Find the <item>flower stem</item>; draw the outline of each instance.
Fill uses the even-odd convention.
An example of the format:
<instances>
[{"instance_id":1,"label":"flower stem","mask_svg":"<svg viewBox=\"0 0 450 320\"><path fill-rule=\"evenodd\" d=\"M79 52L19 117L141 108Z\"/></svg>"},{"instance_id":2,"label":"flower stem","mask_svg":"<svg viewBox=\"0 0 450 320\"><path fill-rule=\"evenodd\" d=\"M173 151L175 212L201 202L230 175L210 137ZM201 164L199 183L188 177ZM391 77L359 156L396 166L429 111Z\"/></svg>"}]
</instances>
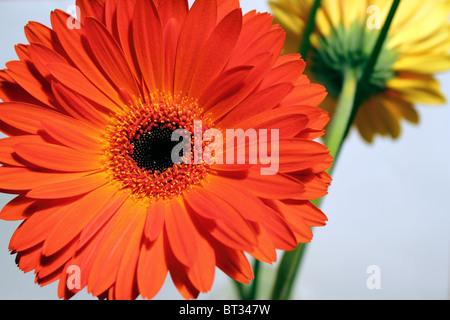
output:
<instances>
[{"instance_id":1,"label":"flower stem","mask_svg":"<svg viewBox=\"0 0 450 320\"><path fill-rule=\"evenodd\" d=\"M258 288L259 272L261 267L261 263L259 260L255 259L253 266L254 278L254 282L250 288L249 294L248 295L247 300L256 300L257 298Z\"/></svg>"},{"instance_id":2,"label":"flower stem","mask_svg":"<svg viewBox=\"0 0 450 320\"><path fill-rule=\"evenodd\" d=\"M315 1L311 10L302 40L300 45L299 52L305 61L310 47L310 39L315 27L316 21L316 15L321 5L321 0L315 0ZM248 292L242 288L242 285L238 284L238 288L240 295L242 299L250 300L254 300L256 298L258 283L258 279L257 275L259 271L260 266L260 262L256 260L254 264L254 269L255 277Z\"/></svg>"},{"instance_id":3,"label":"flower stem","mask_svg":"<svg viewBox=\"0 0 450 320\"><path fill-rule=\"evenodd\" d=\"M365 97L366 88L374 69L389 29L397 10L401 0L394 0L387 18L378 38L370 59L364 70L356 70L349 67L344 70L344 82L335 114L328 130L325 143L329 148L335 164L342 148L343 143L347 136L356 116L357 112ZM284 254L278 270L277 276L273 292L272 299L277 300L285 300L290 298L291 294L307 244L300 244L295 250ZM313 203L319 205L321 198ZM331 171L334 167L328 171Z\"/></svg>"},{"instance_id":4,"label":"flower stem","mask_svg":"<svg viewBox=\"0 0 450 320\"><path fill-rule=\"evenodd\" d=\"M286 300L290 298L293 286L295 282L296 276L306 248L306 243L300 243L294 251L286 252L284 254L280 265L278 269L276 280L273 290L271 300Z\"/></svg>"},{"instance_id":5,"label":"flower stem","mask_svg":"<svg viewBox=\"0 0 450 320\"><path fill-rule=\"evenodd\" d=\"M344 83L337 108L337 110L327 134L326 142L329 148L331 154L335 160L341 148L345 135L346 128L351 115L358 83L358 79L357 72L351 68L346 68L344 75ZM292 289L295 283L299 268L301 264L307 245L306 243L302 243L294 250L289 252L285 252L283 256L277 273L276 280L273 290L272 297L273 300L285 300L290 299L292 293ZM316 205L320 205L321 199L312 202Z\"/></svg>"},{"instance_id":6,"label":"flower stem","mask_svg":"<svg viewBox=\"0 0 450 320\"><path fill-rule=\"evenodd\" d=\"M305 61L310 47L310 38L312 33L313 33L316 21L316 15L319 8L321 4L321 0L315 0L310 14L308 20L301 44L300 47L299 52Z\"/></svg>"},{"instance_id":7,"label":"flower stem","mask_svg":"<svg viewBox=\"0 0 450 320\"><path fill-rule=\"evenodd\" d=\"M258 292L258 287L259 273L261 266L261 262L256 259L255 258L253 265L254 278L252 282L249 286L239 283L235 281L236 286L238 291L239 297L242 300L256 300Z\"/></svg>"},{"instance_id":8,"label":"flower stem","mask_svg":"<svg viewBox=\"0 0 450 320\"><path fill-rule=\"evenodd\" d=\"M344 72L344 80L342 89L335 113L332 118L332 121L326 135L325 142L329 149L330 153L333 157L335 164L338 157L346 135L348 125L351 120L352 113L355 102L356 93L357 91L359 78L356 70L350 67L347 67Z\"/></svg>"},{"instance_id":9,"label":"flower stem","mask_svg":"<svg viewBox=\"0 0 450 320\"><path fill-rule=\"evenodd\" d=\"M394 0L387 18L378 39L368 63L363 70L356 70L350 67L344 69L344 82L335 114L328 130L325 142L329 149L335 164L342 148L344 142L355 119L358 110L364 98L366 88L374 69L389 29L397 10L401 0ZM290 298L292 293L292 289L296 279L301 262L308 244L302 243L294 250L289 252L285 252L279 266L272 294L272 300L285 300ZM315 18L318 10L321 4L321 0L315 0L299 51L305 61L310 45L310 38L315 26ZM255 280L248 294L240 289L241 297L250 297L255 298L257 291L257 278L255 273ZM322 199L318 199L313 202L317 207L321 203ZM259 262L255 266L259 271ZM327 171L330 172L335 166Z\"/></svg>"},{"instance_id":10,"label":"flower stem","mask_svg":"<svg viewBox=\"0 0 450 320\"><path fill-rule=\"evenodd\" d=\"M247 300L248 292L247 288L241 283L236 281L233 281L238 292L239 299L242 300Z\"/></svg>"},{"instance_id":11,"label":"flower stem","mask_svg":"<svg viewBox=\"0 0 450 320\"><path fill-rule=\"evenodd\" d=\"M401 0L394 0L392 4L389 12L387 17L373 50L368 62L362 72L362 75L358 85L357 91L351 116L346 129L345 136L346 137L350 130L351 126L355 119L359 109L363 102L366 97L366 88L369 82L376 65L377 61L386 39L389 30L398 8L400 4Z\"/></svg>"}]
</instances>

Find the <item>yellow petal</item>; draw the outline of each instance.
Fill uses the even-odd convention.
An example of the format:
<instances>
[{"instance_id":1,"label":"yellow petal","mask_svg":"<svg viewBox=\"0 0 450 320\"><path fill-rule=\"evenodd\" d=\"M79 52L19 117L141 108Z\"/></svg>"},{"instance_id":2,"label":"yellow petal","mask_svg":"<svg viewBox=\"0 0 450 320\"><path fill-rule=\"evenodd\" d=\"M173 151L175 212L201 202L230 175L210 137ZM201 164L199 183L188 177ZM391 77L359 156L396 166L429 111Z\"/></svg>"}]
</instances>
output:
<instances>
[{"instance_id":1,"label":"yellow petal","mask_svg":"<svg viewBox=\"0 0 450 320\"><path fill-rule=\"evenodd\" d=\"M366 142L371 143L373 142L373 139L376 132L375 128L373 126L368 112L367 109L362 106L361 106L355 119L355 124L361 136Z\"/></svg>"},{"instance_id":2,"label":"yellow petal","mask_svg":"<svg viewBox=\"0 0 450 320\"><path fill-rule=\"evenodd\" d=\"M439 82L429 75L409 74L394 78L387 82L387 87L394 90L399 91L406 100L415 103L440 104L445 103L445 98L442 94L440 90L440 86Z\"/></svg>"},{"instance_id":3,"label":"yellow petal","mask_svg":"<svg viewBox=\"0 0 450 320\"><path fill-rule=\"evenodd\" d=\"M270 2L269 4L272 10L275 17L275 22L283 26L284 30L300 35L305 27L305 23L292 9L292 5L290 5L284 1L279 1L277 2Z\"/></svg>"},{"instance_id":4,"label":"yellow petal","mask_svg":"<svg viewBox=\"0 0 450 320\"><path fill-rule=\"evenodd\" d=\"M419 116L412 103L407 101L402 98L399 94L389 90L386 90L383 95L382 99L382 103L389 109L394 113L396 113L398 118L403 118L408 121L415 124L419 123Z\"/></svg>"}]
</instances>

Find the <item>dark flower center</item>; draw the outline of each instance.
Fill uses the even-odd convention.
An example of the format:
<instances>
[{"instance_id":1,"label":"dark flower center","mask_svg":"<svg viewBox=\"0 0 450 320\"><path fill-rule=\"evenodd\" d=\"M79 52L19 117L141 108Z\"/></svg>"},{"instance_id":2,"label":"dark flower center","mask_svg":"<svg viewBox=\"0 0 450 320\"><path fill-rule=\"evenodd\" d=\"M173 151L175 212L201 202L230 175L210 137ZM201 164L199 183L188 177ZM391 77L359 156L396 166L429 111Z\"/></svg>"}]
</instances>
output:
<instances>
[{"instance_id":1,"label":"dark flower center","mask_svg":"<svg viewBox=\"0 0 450 320\"><path fill-rule=\"evenodd\" d=\"M153 172L160 171L158 172L163 172L172 167L174 164L172 160L172 151L179 142L171 140L173 129L169 128L154 127L149 131L140 136L139 138L132 141L133 152L130 156L141 169Z\"/></svg>"},{"instance_id":2,"label":"dark flower center","mask_svg":"<svg viewBox=\"0 0 450 320\"><path fill-rule=\"evenodd\" d=\"M195 121L202 121L202 133L212 126L210 120L202 115L203 111L198 106L197 101L172 95L165 92L157 92L144 98L136 98L128 107L118 111L114 114L102 135L104 139L104 157L105 170L108 174L111 182L121 189L132 194L135 199L149 202L159 199L169 199L179 195L188 189L201 183L209 173L209 166L205 163L198 164L193 163L195 146L190 136L195 136ZM176 141L172 141L172 136L177 137ZM173 153L174 149L180 154ZM199 153L204 149L200 148Z\"/></svg>"}]
</instances>

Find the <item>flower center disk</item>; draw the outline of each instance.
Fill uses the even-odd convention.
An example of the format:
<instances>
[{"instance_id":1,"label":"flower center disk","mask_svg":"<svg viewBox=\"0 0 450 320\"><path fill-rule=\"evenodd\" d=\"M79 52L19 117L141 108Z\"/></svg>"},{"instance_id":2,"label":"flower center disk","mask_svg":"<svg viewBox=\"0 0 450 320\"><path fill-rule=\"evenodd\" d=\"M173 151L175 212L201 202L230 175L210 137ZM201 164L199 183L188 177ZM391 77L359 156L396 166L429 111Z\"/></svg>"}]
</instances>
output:
<instances>
[{"instance_id":1,"label":"flower center disk","mask_svg":"<svg viewBox=\"0 0 450 320\"><path fill-rule=\"evenodd\" d=\"M133 152L130 156L137 164L141 169L153 172L160 171L158 172L163 172L170 168L174 165L172 158L172 151L178 143L178 141L171 141L173 130L169 128L154 127L149 131L144 134L138 139L132 142ZM183 157L183 154L179 155Z\"/></svg>"},{"instance_id":2,"label":"flower center disk","mask_svg":"<svg viewBox=\"0 0 450 320\"><path fill-rule=\"evenodd\" d=\"M144 100L140 99L113 115L103 135L104 143L104 167L108 173L110 182L116 185L119 190L127 192L138 200L150 202L160 199L169 199L181 194L188 189L201 183L209 173L209 166L203 162L199 164L189 163L173 163L172 158L172 152L174 148L181 141L172 141L172 133L178 129L184 129L194 137L194 123L201 120L203 124L203 130L207 130L210 122L202 116L202 111L198 106L197 102L186 98L175 97L161 93L157 93ZM193 152L189 155L185 155L182 148L178 157L194 157Z\"/></svg>"}]
</instances>

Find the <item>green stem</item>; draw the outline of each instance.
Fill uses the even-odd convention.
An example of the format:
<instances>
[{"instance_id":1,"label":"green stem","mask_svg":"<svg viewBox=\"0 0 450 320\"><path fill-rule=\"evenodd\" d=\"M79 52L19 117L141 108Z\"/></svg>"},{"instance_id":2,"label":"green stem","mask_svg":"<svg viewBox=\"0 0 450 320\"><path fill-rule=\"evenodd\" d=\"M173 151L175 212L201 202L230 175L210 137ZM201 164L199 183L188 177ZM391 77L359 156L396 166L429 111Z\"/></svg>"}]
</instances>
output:
<instances>
[{"instance_id":1,"label":"green stem","mask_svg":"<svg viewBox=\"0 0 450 320\"><path fill-rule=\"evenodd\" d=\"M299 52L305 61L310 47L310 39L315 27L316 19L316 15L321 5L321 0L315 0L315 1L311 10L302 40L300 45ZM238 288L241 298L253 300L256 298L258 284L258 280L257 274L259 271L260 265L260 261L255 261L254 268L255 277L247 295L247 293L238 283Z\"/></svg>"},{"instance_id":2,"label":"green stem","mask_svg":"<svg viewBox=\"0 0 450 320\"><path fill-rule=\"evenodd\" d=\"M247 300L255 300L257 299L258 287L259 273L261 266L261 262L255 259L253 266L254 278L253 282L248 295Z\"/></svg>"},{"instance_id":3,"label":"green stem","mask_svg":"<svg viewBox=\"0 0 450 320\"><path fill-rule=\"evenodd\" d=\"M350 130L351 126L355 119L357 114L360 107L363 103L366 97L366 89L376 65L377 61L386 39L389 30L398 8L401 0L394 0L391 7L387 17L376 43L371 55L364 69L360 80L358 86L355 100L350 120L346 129L345 136L346 137Z\"/></svg>"},{"instance_id":4,"label":"green stem","mask_svg":"<svg viewBox=\"0 0 450 320\"><path fill-rule=\"evenodd\" d=\"M238 282L235 282L238 293L241 300L256 300L258 292L258 284L259 274L261 267L261 262L256 259L255 259L253 264L253 268L254 278L252 282L249 286L247 285L242 284Z\"/></svg>"},{"instance_id":5,"label":"green stem","mask_svg":"<svg viewBox=\"0 0 450 320\"><path fill-rule=\"evenodd\" d=\"M366 88L369 82L387 35L389 29L401 0L394 0L387 18L378 38L371 56L360 77L355 69L349 68L345 69L344 76L344 83L337 108L330 127L327 131L326 145L328 146L335 164L342 148L343 143L347 136L351 126L355 119L357 112L365 97ZM284 254L279 267L272 297L275 300L284 300L290 298L292 289L296 279L301 262L305 252L306 244L300 244L295 250ZM318 200L316 206L322 201Z\"/></svg>"},{"instance_id":6,"label":"green stem","mask_svg":"<svg viewBox=\"0 0 450 320\"><path fill-rule=\"evenodd\" d=\"M235 286L238 292L238 297L239 295L240 300L246 300L248 293L247 293L248 291L244 284L240 283L241 282L234 281Z\"/></svg>"},{"instance_id":7,"label":"green stem","mask_svg":"<svg viewBox=\"0 0 450 320\"><path fill-rule=\"evenodd\" d=\"M305 250L307 246L305 243L300 243L294 251L286 252L284 254L277 272L276 281L274 286L272 295L271 300L286 300L290 298L293 286L295 282L298 269L299 269Z\"/></svg>"},{"instance_id":8,"label":"green stem","mask_svg":"<svg viewBox=\"0 0 450 320\"><path fill-rule=\"evenodd\" d=\"M305 61L307 56L310 46L310 37L314 30L316 21L316 15L319 8L321 4L321 0L315 0L310 14L308 20L302 41L300 47L299 52Z\"/></svg>"},{"instance_id":9,"label":"green stem","mask_svg":"<svg viewBox=\"0 0 450 320\"><path fill-rule=\"evenodd\" d=\"M335 163L336 163L344 142L355 119L357 112L365 97L366 88L369 82L390 27L401 0L394 0L387 18L378 38L371 56L360 78L357 71L349 67L344 71L344 83L340 97L332 123L327 131L327 135L325 143L328 147ZM292 291L307 245L308 244L301 244L294 250L289 252L285 252L279 266L272 295L272 300L285 300L290 298ZM305 61L310 45L310 38L315 26L315 18L318 10L321 4L321 0L315 0L299 51ZM255 279L248 295L241 287L241 297L251 297L255 298L257 291L257 278L255 273ZM255 263L255 269L259 271L259 263ZM320 204L321 199L315 201L316 206Z\"/></svg>"},{"instance_id":10,"label":"green stem","mask_svg":"<svg viewBox=\"0 0 450 320\"><path fill-rule=\"evenodd\" d=\"M326 135L325 142L329 149L330 153L333 157L335 164L338 157L347 132L347 128L351 120L352 112L354 106L356 94L358 86L358 79L357 71L350 67L347 67L344 72L344 80L342 89L335 113L332 118L332 121Z\"/></svg>"},{"instance_id":11,"label":"green stem","mask_svg":"<svg viewBox=\"0 0 450 320\"><path fill-rule=\"evenodd\" d=\"M357 72L351 68L347 68L344 75L344 84L338 105L336 114L334 116L330 128L327 133L327 142L332 156L336 159L342 145L345 134L346 127L351 115L353 105L358 82ZM282 259L277 273L276 280L273 290L272 297L273 300L285 300L290 299L296 279L307 245L308 244L302 243L294 250L289 252L285 252ZM320 204L321 198L313 202L316 206Z\"/></svg>"}]
</instances>

